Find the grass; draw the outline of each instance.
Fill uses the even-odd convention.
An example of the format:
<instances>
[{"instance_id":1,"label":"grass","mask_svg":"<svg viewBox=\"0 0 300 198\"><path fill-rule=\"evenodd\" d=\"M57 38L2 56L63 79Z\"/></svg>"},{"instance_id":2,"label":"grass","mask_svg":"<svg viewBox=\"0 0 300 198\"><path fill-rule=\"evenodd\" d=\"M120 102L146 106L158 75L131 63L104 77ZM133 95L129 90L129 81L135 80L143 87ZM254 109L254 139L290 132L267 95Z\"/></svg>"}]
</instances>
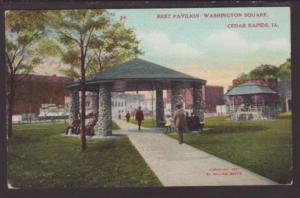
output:
<instances>
[{"instance_id":1,"label":"grass","mask_svg":"<svg viewBox=\"0 0 300 198\"><path fill-rule=\"evenodd\" d=\"M28 125L16 128L14 131L14 137L8 141L8 175L9 181L14 187L29 188L78 187L86 188L109 187L132 187L161 186L161 183L148 166L140 155L131 144L129 140L126 136L120 136L119 138L110 140L91 140L87 141L87 151L83 152L80 151L80 142L79 138L61 136L67 126L63 124L49 125Z\"/></svg>"},{"instance_id":2,"label":"grass","mask_svg":"<svg viewBox=\"0 0 300 198\"><path fill-rule=\"evenodd\" d=\"M152 117L145 117L143 121L142 122L142 127L149 128L155 128L156 126L156 124L155 117L152 121ZM130 119L130 122L137 125L137 121L134 119Z\"/></svg>"},{"instance_id":3,"label":"grass","mask_svg":"<svg viewBox=\"0 0 300 198\"><path fill-rule=\"evenodd\" d=\"M241 122L227 120L225 117L214 117L206 119L206 128L212 128L210 130L196 134L188 133L184 134L184 141L188 144L219 157L234 163L273 180L283 184L290 182L292 178L292 139L291 118L291 114L285 114L280 116L278 120L260 121L239 121ZM174 138L178 137L173 133L169 135Z\"/></svg>"},{"instance_id":4,"label":"grass","mask_svg":"<svg viewBox=\"0 0 300 198\"><path fill-rule=\"evenodd\" d=\"M112 129L115 130L119 130L121 128L114 122L112 122Z\"/></svg>"}]
</instances>

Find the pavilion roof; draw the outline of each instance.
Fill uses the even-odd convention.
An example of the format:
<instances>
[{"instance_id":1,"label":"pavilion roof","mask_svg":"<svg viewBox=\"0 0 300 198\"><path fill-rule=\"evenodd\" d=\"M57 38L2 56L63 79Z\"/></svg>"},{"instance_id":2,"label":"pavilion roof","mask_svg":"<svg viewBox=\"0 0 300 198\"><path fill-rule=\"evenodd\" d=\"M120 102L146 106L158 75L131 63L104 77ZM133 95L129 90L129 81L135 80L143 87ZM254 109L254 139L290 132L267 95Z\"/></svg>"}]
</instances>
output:
<instances>
[{"instance_id":1,"label":"pavilion roof","mask_svg":"<svg viewBox=\"0 0 300 198\"><path fill-rule=\"evenodd\" d=\"M113 86L113 91L120 91L153 90L155 87L155 82L160 82L163 86L164 89L170 88L172 82L179 82L183 88L191 88L193 85L193 83L197 83L206 84L206 80L201 79L178 71L173 70L169 68L144 60L137 58L121 64L113 66L110 70L105 71L97 73L86 78L87 89L93 89L99 85L105 83L111 83ZM79 82L75 82L70 85L69 88L79 88Z\"/></svg>"},{"instance_id":2,"label":"pavilion roof","mask_svg":"<svg viewBox=\"0 0 300 198\"><path fill-rule=\"evenodd\" d=\"M187 74L182 73L165 67L145 60L139 59L138 58L115 66L111 69L107 71L101 72L91 76L87 77L87 81L91 82L92 81L107 80L130 79L169 79L188 80L192 80L206 82L205 80L194 77Z\"/></svg>"},{"instance_id":3,"label":"pavilion roof","mask_svg":"<svg viewBox=\"0 0 300 198\"><path fill-rule=\"evenodd\" d=\"M235 87L228 91L225 95L230 96L250 95L270 94L274 94L278 93L274 91L267 86L263 85L259 85L254 83L248 82L249 83L244 83Z\"/></svg>"}]
</instances>

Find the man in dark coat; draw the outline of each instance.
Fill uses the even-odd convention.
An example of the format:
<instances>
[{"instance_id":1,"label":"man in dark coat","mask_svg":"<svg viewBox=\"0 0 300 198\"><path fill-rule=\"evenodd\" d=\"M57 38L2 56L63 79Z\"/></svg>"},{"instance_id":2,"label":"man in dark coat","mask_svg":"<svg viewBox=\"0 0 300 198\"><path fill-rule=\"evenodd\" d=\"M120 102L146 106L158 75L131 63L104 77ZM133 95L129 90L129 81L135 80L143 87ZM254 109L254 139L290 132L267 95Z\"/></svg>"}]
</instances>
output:
<instances>
[{"instance_id":1,"label":"man in dark coat","mask_svg":"<svg viewBox=\"0 0 300 198\"><path fill-rule=\"evenodd\" d=\"M127 112L126 117L126 121L129 122L130 120L130 114L131 113Z\"/></svg>"},{"instance_id":2,"label":"man in dark coat","mask_svg":"<svg viewBox=\"0 0 300 198\"><path fill-rule=\"evenodd\" d=\"M182 104L177 104L176 107L177 110L175 111L174 116L174 124L176 128L178 134L178 138L179 144L182 144L183 142L183 133L187 126L186 117L186 116L182 108Z\"/></svg>"},{"instance_id":3,"label":"man in dark coat","mask_svg":"<svg viewBox=\"0 0 300 198\"><path fill-rule=\"evenodd\" d=\"M141 128L141 124L144 119L143 110L142 112L140 105L139 108L136 112L135 118L138 123L138 129L140 132Z\"/></svg>"}]
</instances>

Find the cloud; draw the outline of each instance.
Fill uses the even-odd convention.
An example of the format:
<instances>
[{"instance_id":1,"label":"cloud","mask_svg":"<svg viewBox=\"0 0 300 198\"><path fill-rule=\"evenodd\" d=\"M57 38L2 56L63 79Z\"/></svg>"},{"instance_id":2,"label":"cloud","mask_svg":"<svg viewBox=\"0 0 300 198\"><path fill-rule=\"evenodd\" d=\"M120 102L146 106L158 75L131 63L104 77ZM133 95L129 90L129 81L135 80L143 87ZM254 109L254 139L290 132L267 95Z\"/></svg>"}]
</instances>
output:
<instances>
[{"instance_id":1,"label":"cloud","mask_svg":"<svg viewBox=\"0 0 300 198\"><path fill-rule=\"evenodd\" d=\"M179 64L185 64L199 61L201 58L203 54L200 50L194 48L185 43L179 42L175 42L171 41L169 37L165 34L164 33L155 31L156 32L151 32L146 34L142 34L138 36L141 41L141 45L143 49L147 49L147 51L145 51L145 57L153 58L157 59L158 58L165 60L167 62L178 65Z\"/></svg>"},{"instance_id":2,"label":"cloud","mask_svg":"<svg viewBox=\"0 0 300 198\"><path fill-rule=\"evenodd\" d=\"M205 45L213 47L214 49L218 49L230 53L232 52L237 53L243 53L256 52L262 50L267 50L271 52L290 52L290 43L287 39L283 38L274 39L270 40L266 40L262 42L257 42L249 41L242 37L239 32L234 31L230 30L225 30L214 33L213 33L207 37L204 41Z\"/></svg>"},{"instance_id":3,"label":"cloud","mask_svg":"<svg viewBox=\"0 0 300 198\"><path fill-rule=\"evenodd\" d=\"M286 39L281 38L281 39L272 40L263 42L261 43L261 47L264 48L265 48L272 51L285 51L290 52L291 50L290 42Z\"/></svg>"},{"instance_id":4,"label":"cloud","mask_svg":"<svg viewBox=\"0 0 300 198\"><path fill-rule=\"evenodd\" d=\"M205 42L206 45L215 46L216 48L220 48L220 47L228 49L235 51L240 51L241 49L252 50L250 51L255 50L258 48L257 44L251 43L250 44L245 40L241 37L239 33L234 31L228 30L224 31L222 31L214 33L208 36Z\"/></svg>"}]
</instances>

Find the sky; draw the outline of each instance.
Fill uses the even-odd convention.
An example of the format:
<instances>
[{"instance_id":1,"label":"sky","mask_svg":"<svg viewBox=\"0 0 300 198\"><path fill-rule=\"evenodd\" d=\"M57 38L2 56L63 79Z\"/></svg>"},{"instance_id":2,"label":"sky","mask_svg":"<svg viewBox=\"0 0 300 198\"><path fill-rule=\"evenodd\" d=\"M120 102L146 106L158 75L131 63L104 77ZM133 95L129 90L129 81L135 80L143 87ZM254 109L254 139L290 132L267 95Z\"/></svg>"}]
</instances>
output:
<instances>
[{"instance_id":1,"label":"sky","mask_svg":"<svg viewBox=\"0 0 300 198\"><path fill-rule=\"evenodd\" d=\"M288 7L275 7L271 8L261 7L259 8L200 8L178 9L128 9L108 10L113 16L116 21L121 20L126 26L134 29L137 37L140 41L140 47L144 53L140 58L207 80L207 85L215 85L224 86L225 90L232 84L232 80L243 72L248 72L252 69L262 64L270 64L278 66L290 57L290 11ZM47 68L52 68L57 64L55 60L49 60ZM38 73L54 73L49 70L43 70L43 66L38 69ZM268 27L252 27L257 23L267 23ZM241 28L234 28L232 24L239 24ZM220 17L220 13L225 15L228 17ZM205 17L208 14L213 17ZM234 15L234 17L227 15Z\"/></svg>"},{"instance_id":2,"label":"sky","mask_svg":"<svg viewBox=\"0 0 300 198\"><path fill-rule=\"evenodd\" d=\"M122 20L127 26L134 29L138 38L141 41L140 46L144 53L140 58L151 61L176 70L207 80L207 84L224 86L226 88L231 84L233 79L243 72L247 72L259 65L264 64L281 65L290 55L290 9L286 7L263 8L202 8L180 9L144 9L108 10L113 13L116 20ZM205 18L204 14L228 14L235 13L235 17L217 17ZM249 22L250 24L261 23L268 23L269 27L248 27ZM229 28L228 24L246 24L246 28ZM189 18L180 17L180 16L193 15ZM272 23L276 23L277 27L270 27ZM160 17L168 15L169 19Z\"/></svg>"}]
</instances>

